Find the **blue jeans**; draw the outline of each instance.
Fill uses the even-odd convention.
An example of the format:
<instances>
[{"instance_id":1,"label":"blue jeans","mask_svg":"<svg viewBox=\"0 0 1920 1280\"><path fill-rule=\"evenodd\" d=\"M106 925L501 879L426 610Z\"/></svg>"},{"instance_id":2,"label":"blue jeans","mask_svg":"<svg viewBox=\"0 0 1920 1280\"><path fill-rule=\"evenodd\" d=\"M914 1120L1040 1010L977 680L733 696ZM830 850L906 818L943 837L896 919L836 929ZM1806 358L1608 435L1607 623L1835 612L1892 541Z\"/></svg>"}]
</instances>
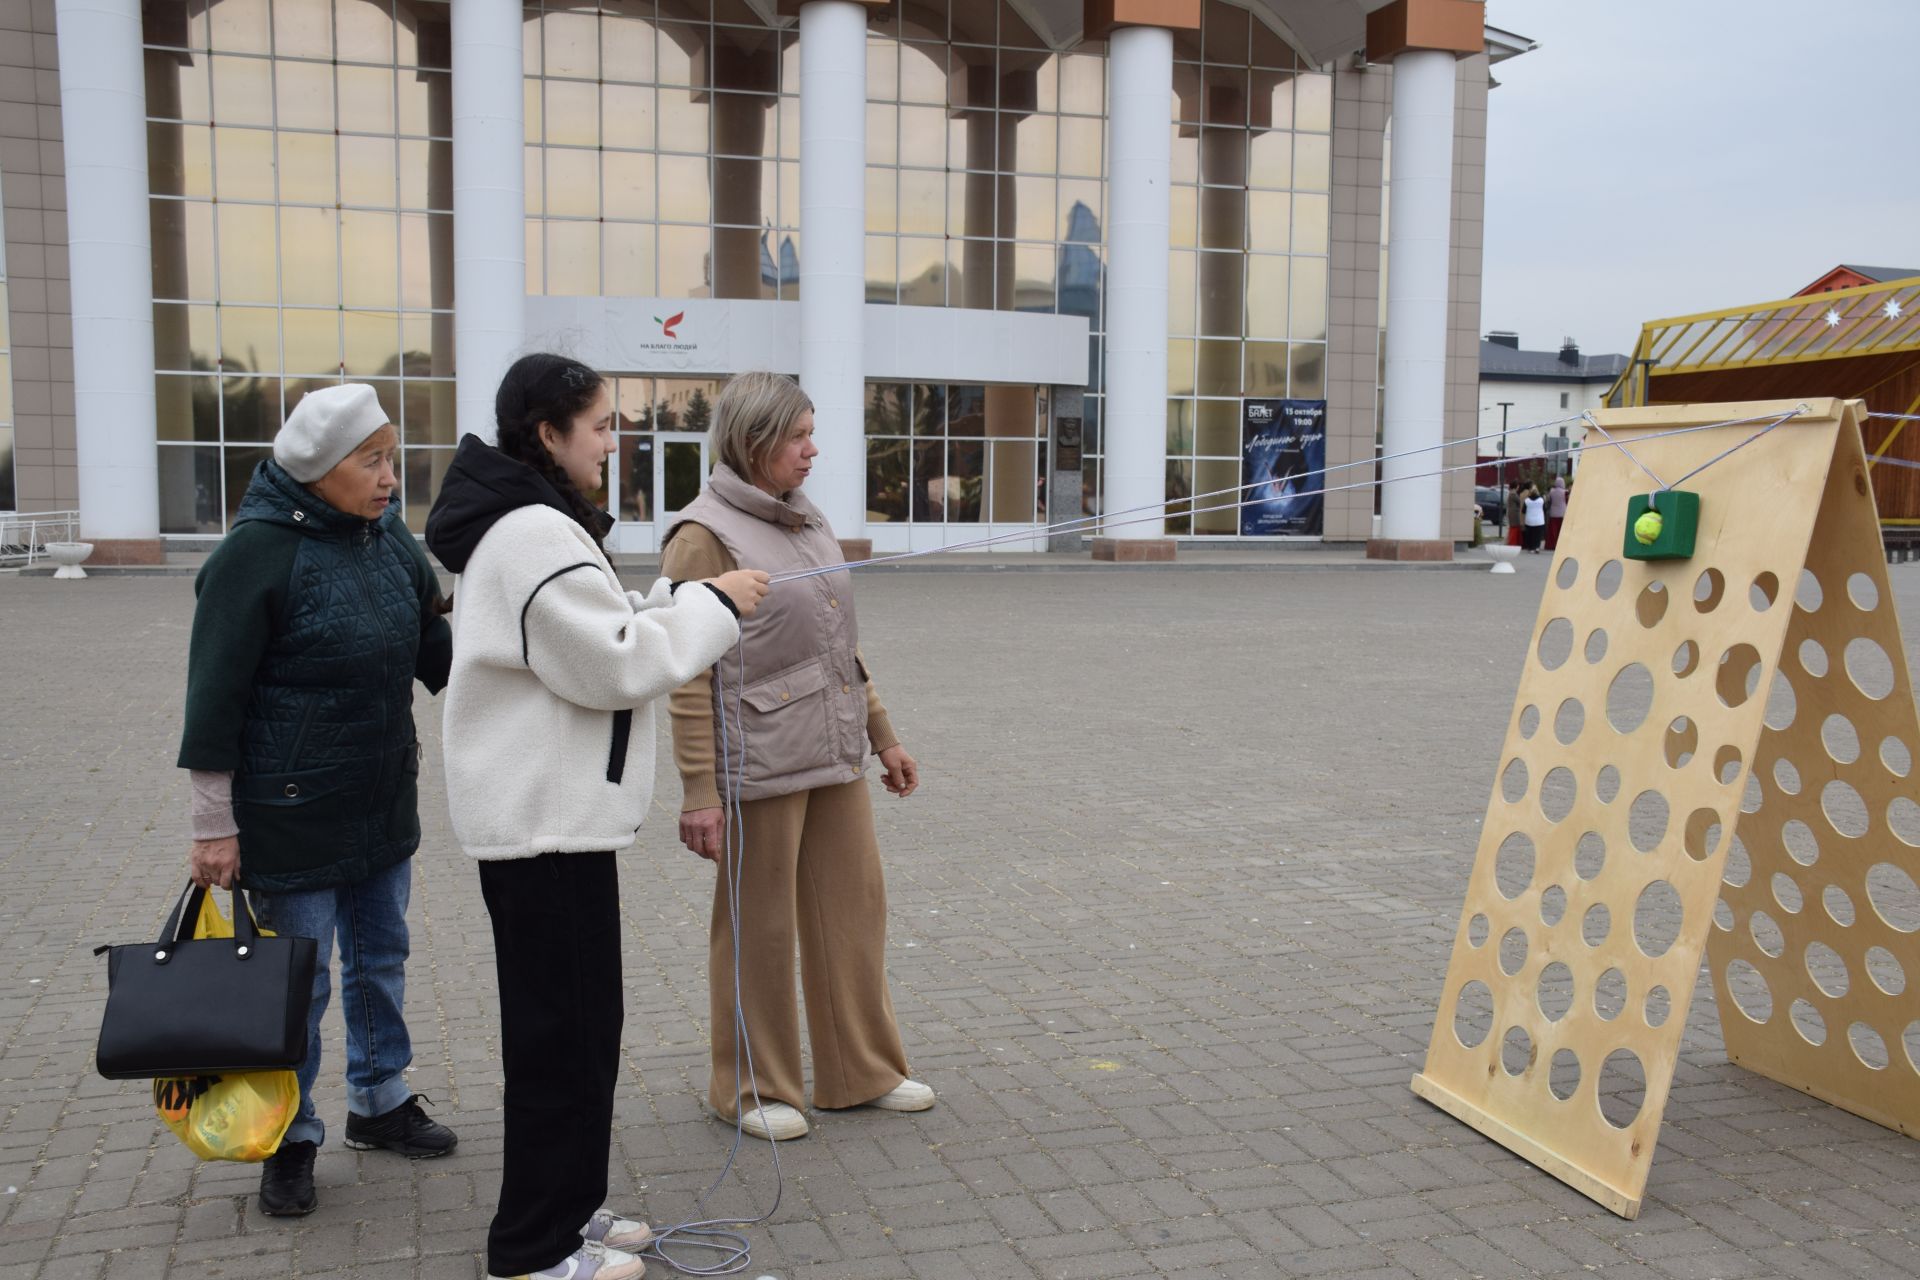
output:
<instances>
[{"instance_id":1,"label":"blue jeans","mask_svg":"<svg viewBox=\"0 0 1920 1280\"><path fill-rule=\"evenodd\" d=\"M409 935L405 917L410 896L412 858L360 882L338 888L290 893L255 893L250 896L259 925L281 936L314 937L318 954L308 1026L308 1054L297 1072L301 1095L299 1112L284 1140L323 1143L325 1130L311 1098L321 1059L321 1020L329 1001L331 956L338 935L347 1045L346 1073L349 1111L366 1117L381 1115L406 1102L413 1093L402 1072L412 1061L411 1041L403 1016L405 965L409 952Z\"/></svg>"}]
</instances>

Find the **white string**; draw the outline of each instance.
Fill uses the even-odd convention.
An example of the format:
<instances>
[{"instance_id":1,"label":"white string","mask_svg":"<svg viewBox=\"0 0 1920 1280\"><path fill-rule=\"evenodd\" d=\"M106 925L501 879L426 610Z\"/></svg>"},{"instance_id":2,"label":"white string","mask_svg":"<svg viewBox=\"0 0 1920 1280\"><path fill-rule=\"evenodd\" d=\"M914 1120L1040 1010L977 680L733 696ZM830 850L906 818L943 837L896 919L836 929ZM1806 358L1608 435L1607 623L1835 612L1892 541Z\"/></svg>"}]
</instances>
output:
<instances>
[{"instance_id":1,"label":"white string","mask_svg":"<svg viewBox=\"0 0 1920 1280\"><path fill-rule=\"evenodd\" d=\"M775 585L853 569L981 548L1009 541L1030 540L1056 533L1080 532L1090 528L1125 527L1164 518L1160 513L1170 506L1199 502L1261 486L1269 481L1258 481L1188 497L1174 498L1109 514L1077 517L1057 523L963 542L775 575L769 581ZM1411 475L1384 478L1296 493L1294 497L1303 498L1432 477L1499 464L1477 460L1473 462ZM1321 475L1448 448L1483 439L1541 428L1533 426L1487 436L1448 441L1443 444L1316 469L1309 475ZM1640 437L1635 444L1708 430L1771 421L1766 415L1656 431ZM1257 498L1217 506L1193 509L1179 514L1204 514L1251 505ZM1147 513L1142 519L1118 520L1114 516ZM1617 442L1587 448L1620 448ZM1577 416L1555 422L1579 420Z\"/></svg>"},{"instance_id":2,"label":"white string","mask_svg":"<svg viewBox=\"0 0 1920 1280\"><path fill-rule=\"evenodd\" d=\"M1803 403L1793 410L1726 450L1682 476L1674 485L1683 484L1689 479L1751 444L1792 418L1809 410L1809 406ZM1676 486L1669 485L1668 490Z\"/></svg>"},{"instance_id":3,"label":"white string","mask_svg":"<svg viewBox=\"0 0 1920 1280\"><path fill-rule=\"evenodd\" d=\"M1873 411L1865 415L1869 418L1911 421L1920 421L1920 414L1903 414L1877 411Z\"/></svg>"},{"instance_id":4,"label":"white string","mask_svg":"<svg viewBox=\"0 0 1920 1280\"><path fill-rule=\"evenodd\" d=\"M1600 433L1609 445L1616 448L1645 473L1662 489L1671 488L1660 477L1608 433L1591 411L1586 411L1581 416L1589 425Z\"/></svg>"}]
</instances>

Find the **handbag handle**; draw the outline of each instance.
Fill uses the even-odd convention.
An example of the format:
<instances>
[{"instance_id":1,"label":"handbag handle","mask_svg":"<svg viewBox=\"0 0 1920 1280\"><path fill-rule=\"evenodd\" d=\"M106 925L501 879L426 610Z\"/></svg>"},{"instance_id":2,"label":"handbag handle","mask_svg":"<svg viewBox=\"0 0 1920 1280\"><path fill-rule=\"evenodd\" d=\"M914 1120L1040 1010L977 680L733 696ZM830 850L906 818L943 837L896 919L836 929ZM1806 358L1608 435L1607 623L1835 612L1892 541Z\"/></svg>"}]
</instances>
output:
<instances>
[{"instance_id":1,"label":"handbag handle","mask_svg":"<svg viewBox=\"0 0 1920 1280\"><path fill-rule=\"evenodd\" d=\"M162 958L181 939L181 929L190 929L198 917L207 893L205 887L190 882L167 917L157 944L157 951ZM244 892L236 886L231 890L234 937L237 953L243 958L251 953L258 938L258 926Z\"/></svg>"}]
</instances>

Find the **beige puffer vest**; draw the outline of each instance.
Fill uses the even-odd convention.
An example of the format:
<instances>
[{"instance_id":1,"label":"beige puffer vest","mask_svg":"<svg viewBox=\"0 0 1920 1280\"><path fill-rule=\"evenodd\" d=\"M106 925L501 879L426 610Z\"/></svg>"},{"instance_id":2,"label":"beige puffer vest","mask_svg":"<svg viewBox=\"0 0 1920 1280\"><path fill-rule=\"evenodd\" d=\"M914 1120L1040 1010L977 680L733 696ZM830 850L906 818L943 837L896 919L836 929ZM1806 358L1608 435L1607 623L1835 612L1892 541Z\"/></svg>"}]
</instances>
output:
<instances>
[{"instance_id":1,"label":"beige puffer vest","mask_svg":"<svg viewBox=\"0 0 1920 1280\"><path fill-rule=\"evenodd\" d=\"M856 653L858 639L850 572L842 571L775 585L742 629L742 645L715 664L716 772L724 795L754 800L849 782L862 776L868 744L865 675ZM721 463L700 495L681 512L676 524L699 523L719 538L738 566L778 574L842 563L841 548L822 514L797 490L782 500L770 496ZM728 759L719 753L723 701Z\"/></svg>"}]
</instances>

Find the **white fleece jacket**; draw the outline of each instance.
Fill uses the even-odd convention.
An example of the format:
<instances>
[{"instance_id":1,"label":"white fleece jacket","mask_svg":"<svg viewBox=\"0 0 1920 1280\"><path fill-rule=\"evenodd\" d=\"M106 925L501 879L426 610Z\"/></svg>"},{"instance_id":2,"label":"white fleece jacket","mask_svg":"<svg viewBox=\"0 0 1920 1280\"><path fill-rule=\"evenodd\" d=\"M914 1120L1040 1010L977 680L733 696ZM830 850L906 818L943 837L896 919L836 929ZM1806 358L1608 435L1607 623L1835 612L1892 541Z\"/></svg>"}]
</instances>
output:
<instances>
[{"instance_id":1,"label":"white fleece jacket","mask_svg":"<svg viewBox=\"0 0 1920 1280\"><path fill-rule=\"evenodd\" d=\"M676 593L663 578L644 595L624 591L604 555L577 523L552 507L526 506L498 520L477 545L454 592L454 653L444 712L444 749L452 821L457 838L470 855L483 860L527 857L549 852L620 850L632 845L651 800L655 751L654 701L716 663L738 640L739 623L713 590L689 586Z\"/></svg>"}]
</instances>

